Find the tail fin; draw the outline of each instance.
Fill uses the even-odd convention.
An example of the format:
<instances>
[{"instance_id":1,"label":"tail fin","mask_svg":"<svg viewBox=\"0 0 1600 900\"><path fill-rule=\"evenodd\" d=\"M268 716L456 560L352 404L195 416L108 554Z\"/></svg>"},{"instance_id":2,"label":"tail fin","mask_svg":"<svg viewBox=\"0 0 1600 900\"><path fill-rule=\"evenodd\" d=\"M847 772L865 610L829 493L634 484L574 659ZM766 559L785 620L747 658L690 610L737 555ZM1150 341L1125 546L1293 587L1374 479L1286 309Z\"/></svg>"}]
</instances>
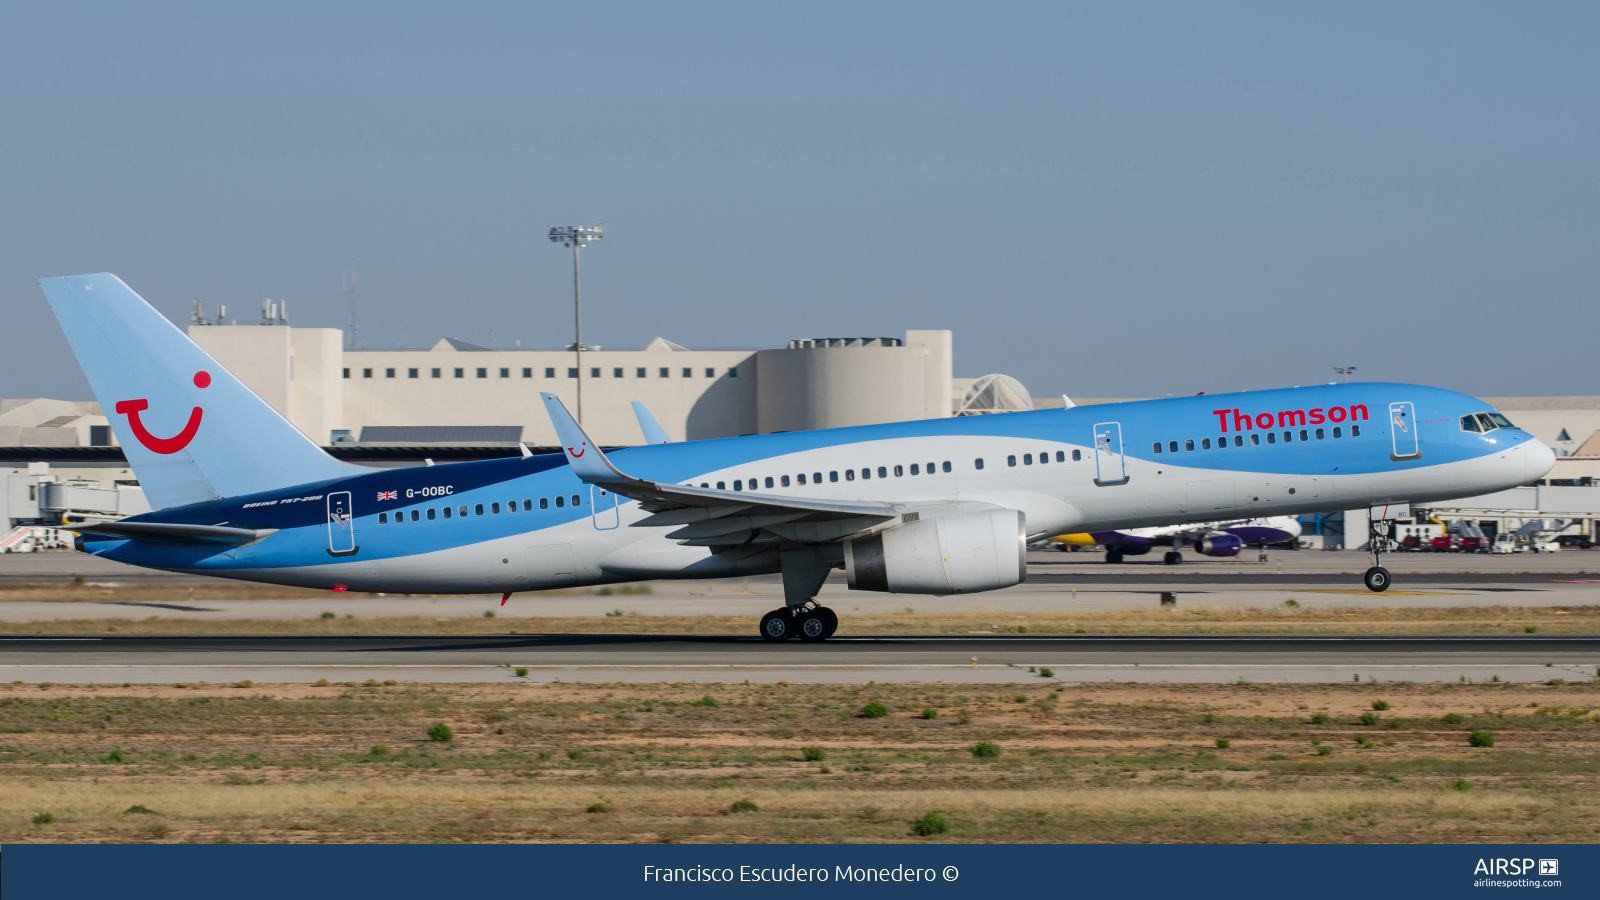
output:
<instances>
[{"instance_id":1,"label":"tail fin","mask_svg":"<svg viewBox=\"0 0 1600 900\"><path fill-rule=\"evenodd\" d=\"M670 439L665 431L649 410L645 403L638 401L632 401L632 406L644 437L646 444L663 444L670 443Z\"/></svg>"},{"instance_id":2,"label":"tail fin","mask_svg":"<svg viewBox=\"0 0 1600 900\"><path fill-rule=\"evenodd\" d=\"M337 477L351 470L322 450L111 273L40 279L41 285L152 506L163 508L258 492Z\"/></svg>"}]
</instances>

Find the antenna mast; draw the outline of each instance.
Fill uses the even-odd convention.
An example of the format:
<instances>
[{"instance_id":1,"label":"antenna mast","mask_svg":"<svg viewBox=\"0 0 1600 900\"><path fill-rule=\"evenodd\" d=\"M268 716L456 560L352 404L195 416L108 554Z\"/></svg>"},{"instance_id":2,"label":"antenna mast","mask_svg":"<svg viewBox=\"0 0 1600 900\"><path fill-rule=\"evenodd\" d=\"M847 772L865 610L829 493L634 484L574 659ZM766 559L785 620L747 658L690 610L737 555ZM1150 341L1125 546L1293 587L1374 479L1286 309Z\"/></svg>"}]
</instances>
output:
<instances>
[{"instance_id":1,"label":"antenna mast","mask_svg":"<svg viewBox=\"0 0 1600 900\"><path fill-rule=\"evenodd\" d=\"M356 309L356 274L354 268L355 260L352 260L352 266L348 273L345 291L350 297L350 316L348 344L347 349L354 350L358 348L358 337L359 327Z\"/></svg>"}]
</instances>

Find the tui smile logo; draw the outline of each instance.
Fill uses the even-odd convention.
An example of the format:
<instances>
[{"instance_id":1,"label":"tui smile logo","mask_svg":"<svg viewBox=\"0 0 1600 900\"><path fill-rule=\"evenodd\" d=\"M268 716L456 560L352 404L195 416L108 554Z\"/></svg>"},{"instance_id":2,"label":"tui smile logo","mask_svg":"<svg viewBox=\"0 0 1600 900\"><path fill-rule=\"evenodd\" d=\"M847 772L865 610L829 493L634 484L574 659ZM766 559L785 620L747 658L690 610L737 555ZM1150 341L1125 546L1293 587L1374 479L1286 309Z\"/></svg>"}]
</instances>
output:
<instances>
[{"instance_id":1,"label":"tui smile logo","mask_svg":"<svg viewBox=\"0 0 1600 900\"><path fill-rule=\"evenodd\" d=\"M147 399L117 401L114 412L127 415L130 428L141 445L157 454L172 454L183 450L194 438L201 423L203 412L201 407L194 407L184 428L175 436L168 438L159 438L150 433L140 419L140 413L150 407ZM211 383L210 374L203 370L196 373L193 380L196 387L204 389Z\"/></svg>"},{"instance_id":2,"label":"tui smile logo","mask_svg":"<svg viewBox=\"0 0 1600 900\"><path fill-rule=\"evenodd\" d=\"M587 447L586 442L580 442L579 448L575 449L571 447L566 448L568 452L574 459L582 457L586 451Z\"/></svg>"}]
</instances>

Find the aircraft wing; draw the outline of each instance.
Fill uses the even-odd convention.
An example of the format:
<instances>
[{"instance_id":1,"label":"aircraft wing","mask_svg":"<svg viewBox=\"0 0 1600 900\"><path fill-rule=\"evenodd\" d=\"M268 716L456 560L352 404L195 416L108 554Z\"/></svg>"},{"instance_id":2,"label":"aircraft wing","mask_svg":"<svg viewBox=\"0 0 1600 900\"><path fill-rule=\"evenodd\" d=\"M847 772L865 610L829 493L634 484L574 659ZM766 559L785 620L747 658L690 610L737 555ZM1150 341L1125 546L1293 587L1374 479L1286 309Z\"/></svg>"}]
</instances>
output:
<instances>
[{"instance_id":1,"label":"aircraft wing","mask_svg":"<svg viewBox=\"0 0 1600 900\"><path fill-rule=\"evenodd\" d=\"M164 543L242 545L256 542L276 533L278 529L252 529L213 525L143 522L111 521L106 522L61 526L62 530L124 538L155 541Z\"/></svg>"},{"instance_id":2,"label":"aircraft wing","mask_svg":"<svg viewBox=\"0 0 1600 900\"><path fill-rule=\"evenodd\" d=\"M554 394L540 393L573 471L582 481L635 500L654 515L635 523L633 527L688 526L668 535L690 544L712 546L745 543L763 534L804 542L833 541L903 515L908 505L869 501L831 500L711 489L635 478L619 471L593 442Z\"/></svg>"}]
</instances>

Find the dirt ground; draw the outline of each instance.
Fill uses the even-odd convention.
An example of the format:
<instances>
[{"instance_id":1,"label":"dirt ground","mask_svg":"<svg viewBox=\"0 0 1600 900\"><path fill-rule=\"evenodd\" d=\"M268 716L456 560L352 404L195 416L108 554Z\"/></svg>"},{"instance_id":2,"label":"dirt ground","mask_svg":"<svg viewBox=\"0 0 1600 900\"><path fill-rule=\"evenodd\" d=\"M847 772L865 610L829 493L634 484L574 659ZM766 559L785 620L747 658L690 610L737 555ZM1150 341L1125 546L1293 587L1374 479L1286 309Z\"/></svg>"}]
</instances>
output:
<instances>
[{"instance_id":1,"label":"dirt ground","mask_svg":"<svg viewBox=\"0 0 1600 900\"><path fill-rule=\"evenodd\" d=\"M850 842L911 841L1008 842L1593 842L1600 839L1600 684L1102 685L1098 686L768 685L369 684L152 686L0 685L0 841L331 842L355 841ZM918 838L908 823L932 811L948 820L949 832ZM1486 732L1494 746L1471 746L1473 732ZM450 739L430 739L428 729L443 723Z\"/></svg>"}]
</instances>

